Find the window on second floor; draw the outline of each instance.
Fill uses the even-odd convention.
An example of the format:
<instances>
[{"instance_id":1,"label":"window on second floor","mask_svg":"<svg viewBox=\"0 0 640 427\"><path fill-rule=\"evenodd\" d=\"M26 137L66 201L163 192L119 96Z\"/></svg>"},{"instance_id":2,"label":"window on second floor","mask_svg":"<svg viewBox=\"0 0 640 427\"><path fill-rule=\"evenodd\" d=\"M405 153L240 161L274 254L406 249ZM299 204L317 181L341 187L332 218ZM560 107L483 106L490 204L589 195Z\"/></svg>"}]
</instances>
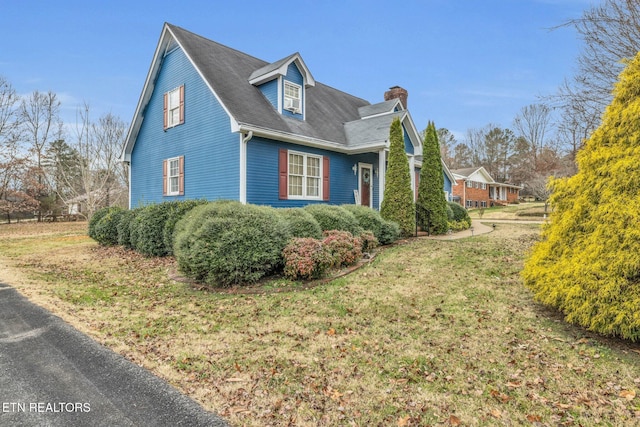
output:
<instances>
[{"instance_id":1,"label":"window on second floor","mask_svg":"<svg viewBox=\"0 0 640 427\"><path fill-rule=\"evenodd\" d=\"M178 125L184 123L184 85L183 85L164 94L164 129L170 128Z\"/></svg>"},{"instance_id":2,"label":"window on second floor","mask_svg":"<svg viewBox=\"0 0 640 427\"><path fill-rule=\"evenodd\" d=\"M302 90L301 86L295 84L287 81L284 81L284 109L298 114L302 113L302 103L301 94Z\"/></svg>"}]
</instances>

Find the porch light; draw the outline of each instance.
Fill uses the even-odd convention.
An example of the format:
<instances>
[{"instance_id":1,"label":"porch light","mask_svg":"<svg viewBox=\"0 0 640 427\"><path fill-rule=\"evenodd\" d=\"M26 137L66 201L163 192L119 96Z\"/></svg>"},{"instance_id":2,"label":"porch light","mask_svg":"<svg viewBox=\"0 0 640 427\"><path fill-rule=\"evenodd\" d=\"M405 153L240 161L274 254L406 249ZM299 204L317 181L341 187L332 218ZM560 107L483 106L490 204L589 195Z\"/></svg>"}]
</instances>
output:
<instances>
[{"instance_id":1,"label":"porch light","mask_svg":"<svg viewBox=\"0 0 640 427\"><path fill-rule=\"evenodd\" d=\"M355 164L352 166L352 170L354 173L355 176L357 174L357 170L358 170L357 164Z\"/></svg>"},{"instance_id":2,"label":"porch light","mask_svg":"<svg viewBox=\"0 0 640 427\"><path fill-rule=\"evenodd\" d=\"M378 168L374 167L374 173L377 178L378 176Z\"/></svg>"}]
</instances>

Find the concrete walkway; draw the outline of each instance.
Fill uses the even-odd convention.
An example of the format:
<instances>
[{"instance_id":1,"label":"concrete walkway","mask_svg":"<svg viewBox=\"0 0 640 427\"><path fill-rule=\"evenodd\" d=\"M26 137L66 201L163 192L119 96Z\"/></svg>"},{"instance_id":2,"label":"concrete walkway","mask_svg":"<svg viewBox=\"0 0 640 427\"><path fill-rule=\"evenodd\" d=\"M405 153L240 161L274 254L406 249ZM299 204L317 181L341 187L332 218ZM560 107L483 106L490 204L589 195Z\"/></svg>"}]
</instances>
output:
<instances>
[{"instance_id":1,"label":"concrete walkway","mask_svg":"<svg viewBox=\"0 0 640 427\"><path fill-rule=\"evenodd\" d=\"M227 426L225 421L209 412L162 380L84 335L57 317L30 302L11 287L0 283L0 426Z\"/></svg>"},{"instance_id":2,"label":"concrete walkway","mask_svg":"<svg viewBox=\"0 0 640 427\"><path fill-rule=\"evenodd\" d=\"M492 232L494 229L492 224L536 224L538 225L546 222L543 220L515 220L493 219L472 219L472 227L469 229L454 233L445 235L429 236L427 238L438 240L452 240L464 238L486 234Z\"/></svg>"}]
</instances>

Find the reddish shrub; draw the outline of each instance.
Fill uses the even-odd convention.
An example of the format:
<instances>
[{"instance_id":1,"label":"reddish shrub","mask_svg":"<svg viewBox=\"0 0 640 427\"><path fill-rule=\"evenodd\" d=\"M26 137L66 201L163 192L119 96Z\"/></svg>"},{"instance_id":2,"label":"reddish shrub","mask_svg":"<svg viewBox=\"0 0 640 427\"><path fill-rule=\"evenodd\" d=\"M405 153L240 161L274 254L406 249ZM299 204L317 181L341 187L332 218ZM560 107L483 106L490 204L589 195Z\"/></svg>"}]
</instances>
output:
<instances>
[{"instance_id":1,"label":"reddish shrub","mask_svg":"<svg viewBox=\"0 0 640 427\"><path fill-rule=\"evenodd\" d=\"M361 243L362 252L369 252L377 247L379 244L378 240L373 233L369 231L365 231L357 237L360 239Z\"/></svg>"},{"instance_id":2,"label":"reddish shrub","mask_svg":"<svg viewBox=\"0 0 640 427\"><path fill-rule=\"evenodd\" d=\"M332 265L336 267L346 266L354 264L362 258L362 245L360 239L345 231L332 230L323 232L325 237L322 242L331 255L333 261Z\"/></svg>"},{"instance_id":3,"label":"reddish shrub","mask_svg":"<svg viewBox=\"0 0 640 427\"><path fill-rule=\"evenodd\" d=\"M285 276L293 280L300 279L309 279L321 277L332 264L333 259L331 255L320 240L309 238L292 238L283 251L283 256L285 264L284 271Z\"/></svg>"}]
</instances>

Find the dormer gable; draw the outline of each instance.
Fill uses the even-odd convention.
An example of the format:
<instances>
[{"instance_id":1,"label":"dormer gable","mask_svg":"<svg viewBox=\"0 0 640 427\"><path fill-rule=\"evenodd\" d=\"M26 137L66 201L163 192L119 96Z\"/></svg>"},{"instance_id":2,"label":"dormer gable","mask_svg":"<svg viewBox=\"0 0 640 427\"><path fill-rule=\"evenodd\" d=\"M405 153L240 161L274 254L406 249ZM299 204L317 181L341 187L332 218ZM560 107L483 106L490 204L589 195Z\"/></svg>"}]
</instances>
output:
<instances>
[{"instance_id":1,"label":"dormer gable","mask_svg":"<svg viewBox=\"0 0 640 427\"><path fill-rule=\"evenodd\" d=\"M363 119L375 117L382 115L400 111L404 109L400 100L398 99L394 99L386 101L375 104L368 105L358 108L358 112L361 118Z\"/></svg>"},{"instance_id":2,"label":"dormer gable","mask_svg":"<svg viewBox=\"0 0 640 427\"><path fill-rule=\"evenodd\" d=\"M305 110L306 89L315 85L315 80L298 52L287 57L273 63L264 66L254 71L249 78L249 83L257 87L280 114L298 119L305 120Z\"/></svg>"}]
</instances>

